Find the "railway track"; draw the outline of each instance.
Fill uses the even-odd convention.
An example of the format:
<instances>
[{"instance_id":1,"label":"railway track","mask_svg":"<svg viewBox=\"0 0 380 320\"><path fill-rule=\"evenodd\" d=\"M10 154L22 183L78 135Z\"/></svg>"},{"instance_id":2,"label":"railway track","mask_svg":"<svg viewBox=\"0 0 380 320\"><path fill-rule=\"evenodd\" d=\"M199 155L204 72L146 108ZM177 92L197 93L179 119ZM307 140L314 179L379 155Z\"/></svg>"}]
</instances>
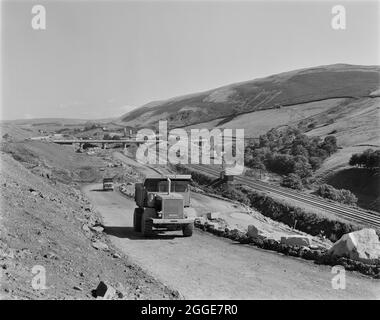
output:
<instances>
[{"instance_id":1,"label":"railway track","mask_svg":"<svg viewBox=\"0 0 380 320\"><path fill-rule=\"evenodd\" d=\"M264 182L255 180L247 177L236 176L235 181L260 191L269 192L287 198L292 199L325 211L325 212L347 219L358 222L380 229L380 215L359 209L353 208L339 204L333 203L315 196L303 193L286 190L282 187L274 186ZM192 164L187 166L202 173L203 172L216 177L219 177L219 170L215 168L199 165Z\"/></svg>"}]
</instances>

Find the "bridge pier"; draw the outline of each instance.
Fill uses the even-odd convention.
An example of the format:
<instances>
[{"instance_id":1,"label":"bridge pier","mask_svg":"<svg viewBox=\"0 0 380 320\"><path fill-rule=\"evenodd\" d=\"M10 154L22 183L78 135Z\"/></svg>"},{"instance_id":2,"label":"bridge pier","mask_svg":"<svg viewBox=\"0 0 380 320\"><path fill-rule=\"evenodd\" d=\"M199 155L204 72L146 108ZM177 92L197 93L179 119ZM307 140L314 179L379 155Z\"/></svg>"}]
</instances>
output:
<instances>
[{"instance_id":1,"label":"bridge pier","mask_svg":"<svg viewBox=\"0 0 380 320\"><path fill-rule=\"evenodd\" d=\"M73 143L74 149L76 152L82 152L83 150L83 143Z\"/></svg>"}]
</instances>

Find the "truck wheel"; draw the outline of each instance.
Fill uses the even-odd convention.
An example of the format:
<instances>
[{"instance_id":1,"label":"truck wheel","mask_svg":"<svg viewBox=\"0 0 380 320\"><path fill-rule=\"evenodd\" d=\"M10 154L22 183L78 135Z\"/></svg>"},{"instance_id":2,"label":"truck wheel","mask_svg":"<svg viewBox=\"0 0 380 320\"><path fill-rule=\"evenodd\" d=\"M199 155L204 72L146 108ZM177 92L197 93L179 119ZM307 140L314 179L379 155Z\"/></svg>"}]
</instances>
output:
<instances>
[{"instance_id":1,"label":"truck wheel","mask_svg":"<svg viewBox=\"0 0 380 320\"><path fill-rule=\"evenodd\" d=\"M192 236L194 228L194 223L191 223L186 225L182 228L183 234L183 236L188 237Z\"/></svg>"},{"instance_id":2,"label":"truck wheel","mask_svg":"<svg viewBox=\"0 0 380 320\"><path fill-rule=\"evenodd\" d=\"M140 208L135 208L134 212L133 223L134 231L139 232L141 232L141 227L142 213Z\"/></svg>"},{"instance_id":3,"label":"truck wheel","mask_svg":"<svg viewBox=\"0 0 380 320\"><path fill-rule=\"evenodd\" d=\"M141 220L141 230L143 234L144 237L149 237L153 236L154 232L153 231L153 222L149 219L144 219L146 217L142 217L144 218Z\"/></svg>"}]
</instances>

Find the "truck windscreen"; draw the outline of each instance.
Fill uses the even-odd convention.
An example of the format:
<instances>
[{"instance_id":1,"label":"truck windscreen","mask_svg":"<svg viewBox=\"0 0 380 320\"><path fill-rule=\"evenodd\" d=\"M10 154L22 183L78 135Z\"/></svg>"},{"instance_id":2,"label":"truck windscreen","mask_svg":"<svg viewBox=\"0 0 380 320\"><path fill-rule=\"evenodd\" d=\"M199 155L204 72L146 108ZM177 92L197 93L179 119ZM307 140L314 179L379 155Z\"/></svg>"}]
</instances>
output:
<instances>
[{"instance_id":1,"label":"truck windscreen","mask_svg":"<svg viewBox=\"0 0 380 320\"><path fill-rule=\"evenodd\" d=\"M150 192L168 192L168 184L167 180L146 180L145 183L145 188ZM186 180L172 180L171 183L171 192L187 192L188 190L188 181Z\"/></svg>"}]
</instances>

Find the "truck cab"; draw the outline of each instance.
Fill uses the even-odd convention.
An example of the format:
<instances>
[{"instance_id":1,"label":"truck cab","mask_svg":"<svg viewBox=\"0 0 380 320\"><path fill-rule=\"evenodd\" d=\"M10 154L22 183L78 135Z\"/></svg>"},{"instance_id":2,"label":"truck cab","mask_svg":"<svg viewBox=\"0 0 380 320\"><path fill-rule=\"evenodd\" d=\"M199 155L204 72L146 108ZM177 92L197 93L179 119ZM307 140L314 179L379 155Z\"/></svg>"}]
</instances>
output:
<instances>
[{"instance_id":1,"label":"truck cab","mask_svg":"<svg viewBox=\"0 0 380 320\"><path fill-rule=\"evenodd\" d=\"M140 231L145 235L153 235L153 229L162 229L175 230L182 229L184 236L191 236L194 226L195 210L190 207L190 194L189 183L191 180L191 175L168 175L157 177L147 177L143 183L137 183L135 186L135 200L138 207L135 209L134 218L134 227L136 231Z\"/></svg>"},{"instance_id":2,"label":"truck cab","mask_svg":"<svg viewBox=\"0 0 380 320\"><path fill-rule=\"evenodd\" d=\"M113 178L104 178L103 181L103 190L106 191L114 191L114 185Z\"/></svg>"}]
</instances>

